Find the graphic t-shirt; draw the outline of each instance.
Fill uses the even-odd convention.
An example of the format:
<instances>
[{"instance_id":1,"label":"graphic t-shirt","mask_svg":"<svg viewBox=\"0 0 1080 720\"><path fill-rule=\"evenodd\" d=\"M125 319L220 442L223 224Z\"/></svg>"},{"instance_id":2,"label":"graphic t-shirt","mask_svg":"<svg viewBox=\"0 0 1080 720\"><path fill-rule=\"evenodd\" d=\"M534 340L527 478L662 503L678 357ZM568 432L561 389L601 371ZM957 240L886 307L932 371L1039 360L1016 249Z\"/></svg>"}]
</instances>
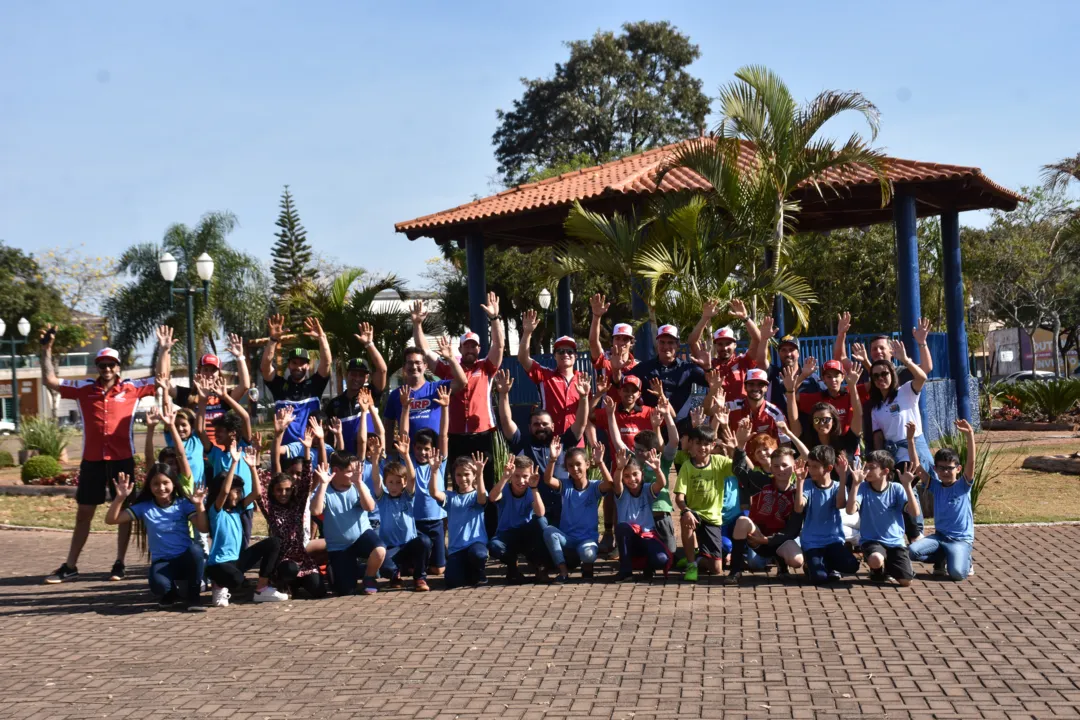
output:
<instances>
[{"instance_id":1,"label":"graphic t-shirt","mask_svg":"<svg viewBox=\"0 0 1080 720\"><path fill-rule=\"evenodd\" d=\"M710 524L723 525L724 495L727 477L733 474L732 461L724 455L710 455L704 467L697 467L693 461L684 462L679 471L674 491L676 495L683 494L688 507Z\"/></svg>"},{"instance_id":2,"label":"graphic t-shirt","mask_svg":"<svg viewBox=\"0 0 1080 720\"><path fill-rule=\"evenodd\" d=\"M429 429L438 434L440 426L442 407L435 402L439 387L451 385L451 380L442 381L426 381L422 387L412 391L410 400L409 415L409 433L411 439L421 429ZM401 398L397 390L389 393L383 413L384 420L391 421L396 425L401 417Z\"/></svg>"}]
</instances>

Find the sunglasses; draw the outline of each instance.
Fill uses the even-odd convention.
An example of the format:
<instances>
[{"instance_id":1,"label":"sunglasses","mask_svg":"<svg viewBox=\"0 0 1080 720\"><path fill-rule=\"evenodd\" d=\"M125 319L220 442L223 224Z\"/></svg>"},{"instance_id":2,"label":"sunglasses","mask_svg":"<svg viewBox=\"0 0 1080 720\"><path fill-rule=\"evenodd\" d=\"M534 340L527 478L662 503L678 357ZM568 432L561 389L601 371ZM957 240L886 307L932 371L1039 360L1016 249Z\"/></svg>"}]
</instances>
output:
<instances>
[{"instance_id":1,"label":"sunglasses","mask_svg":"<svg viewBox=\"0 0 1080 720\"><path fill-rule=\"evenodd\" d=\"M813 417L813 425L824 425L831 424L834 420L830 417Z\"/></svg>"},{"instance_id":2,"label":"sunglasses","mask_svg":"<svg viewBox=\"0 0 1080 720\"><path fill-rule=\"evenodd\" d=\"M876 372L871 374L871 376L874 380L882 378L890 378L891 374L888 372Z\"/></svg>"},{"instance_id":3,"label":"sunglasses","mask_svg":"<svg viewBox=\"0 0 1080 720\"><path fill-rule=\"evenodd\" d=\"M935 465L935 470L940 473L945 473L952 472L958 469L958 466L953 465L947 466L939 465Z\"/></svg>"},{"instance_id":4,"label":"sunglasses","mask_svg":"<svg viewBox=\"0 0 1080 720\"><path fill-rule=\"evenodd\" d=\"M567 348L560 348L555 350L555 354L577 355L576 350L571 349Z\"/></svg>"},{"instance_id":5,"label":"sunglasses","mask_svg":"<svg viewBox=\"0 0 1080 720\"><path fill-rule=\"evenodd\" d=\"M97 363L96 366L100 369L104 369L108 368L110 369L114 369L118 368L118 364L114 362L110 362L108 363Z\"/></svg>"}]
</instances>

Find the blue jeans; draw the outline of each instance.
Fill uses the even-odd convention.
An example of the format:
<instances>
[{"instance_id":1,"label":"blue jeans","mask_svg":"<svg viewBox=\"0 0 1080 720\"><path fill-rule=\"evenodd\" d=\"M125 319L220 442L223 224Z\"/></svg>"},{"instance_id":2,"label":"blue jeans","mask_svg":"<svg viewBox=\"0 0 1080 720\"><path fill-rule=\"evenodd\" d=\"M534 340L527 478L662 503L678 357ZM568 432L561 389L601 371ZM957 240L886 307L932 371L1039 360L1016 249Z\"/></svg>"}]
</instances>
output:
<instances>
[{"instance_id":1,"label":"blue jeans","mask_svg":"<svg viewBox=\"0 0 1080 720\"><path fill-rule=\"evenodd\" d=\"M627 575L632 573L633 567L632 562L634 557L645 557L646 565L652 571L665 569L670 559L666 547L657 538L644 538L635 533L628 523L621 523L615 526L615 538L619 553L619 574Z\"/></svg>"},{"instance_id":2,"label":"blue jeans","mask_svg":"<svg viewBox=\"0 0 1080 720\"><path fill-rule=\"evenodd\" d=\"M187 585L186 601L191 604L198 603L204 571L204 560L202 548L192 541L182 555L171 558L152 560L148 574L149 585L152 594L159 598L177 589L177 580L184 579Z\"/></svg>"},{"instance_id":3,"label":"blue jeans","mask_svg":"<svg viewBox=\"0 0 1080 720\"><path fill-rule=\"evenodd\" d=\"M333 575L334 594L340 596L355 594L359 562L366 562L371 554L378 547L386 548L376 531L367 530L351 545L343 550L328 552L329 562Z\"/></svg>"},{"instance_id":4,"label":"blue jeans","mask_svg":"<svg viewBox=\"0 0 1080 720\"><path fill-rule=\"evenodd\" d=\"M430 539L431 545L429 562L432 567L439 568L444 568L446 564L446 551L444 522L441 518L434 520L415 520L417 535L425 535Z\"/></svg>"},{"instance_id":5,"label":"blue jeans","mask_svg":"<svg viewBox=\"0 0 1080 720\"><path fill-rule=\"evenodd\" d=\"M546 566L550 561L544 541L544 536L548 523L545 517L535 517L526 524L498 532L488 545L489 554L495 559L502 561L507 567L509 576L517 572L518 554L524 554L529 561L539 566Z\"/></svg>"},{"instance_id":6,"label":"blue jeans","mask_svg":"<svg viewBox=\"0 0 1080 720\"><path fill-rule=\"evenodd\" d=\"M381 570L385 576L393 578L400 575L399 562L407 569L413 570L413 577L417 579L426 578L429 559L432 551L432 544L430 538L423 534L419 534L403 545L387 548L385 557Z\"/></svg>"},{"instance_id":7,"label":"blue jeans","mask_svg":"<svg viewBox=\"0 0 1080 720\"><path fill-rule=\"evenodd\" d=\"M567 537L559 528L549 525L544 532L544 541L553 562L556 566L565 564L570 567L580 564L593 564L596 560L598 552L598 545L596 541L588 540L567 547L569 541Z\"/></svg>"},{"instance_id":8,"label":"blue jeans","mask_svg":"<svg viewBox=\"0 0 1080 720\"><path fill-rule=\"evenodd\" d=\"M828 581L830 572L834 571L843 574L853 574L858 570L859 562L843 542L831 544L822 548L808 549L803 548L803 553L807 575L812 583L820 584Z\"/></svg>"},{"instance_id":9,"label":"blue jeans","mask_svg":"<svg viewBox=\"0 0 1080 720\"><path fill-rule=\"evenodd\" d=\"M488 556L488 549L483 543L477 542L462 550L448 554L445 575L446 588L451 589L468 585L476 585L486 581L485 567Z\"/></svg>"},{"instance_id":10,"label":"blue jeans","mask_svg":"<svg viewBox=\"0 0 1080 720\"><path fill-rule=\"evenodd\" d=\"M952 580L959 581L966 579L971 570L971 556L973 543L969 541L951 539L939 533L934 533L915 542L909 546L909 551L912 561L925 562L935 562L941 559L945 559L948 575Z\"/></svg>"}]
</instances>

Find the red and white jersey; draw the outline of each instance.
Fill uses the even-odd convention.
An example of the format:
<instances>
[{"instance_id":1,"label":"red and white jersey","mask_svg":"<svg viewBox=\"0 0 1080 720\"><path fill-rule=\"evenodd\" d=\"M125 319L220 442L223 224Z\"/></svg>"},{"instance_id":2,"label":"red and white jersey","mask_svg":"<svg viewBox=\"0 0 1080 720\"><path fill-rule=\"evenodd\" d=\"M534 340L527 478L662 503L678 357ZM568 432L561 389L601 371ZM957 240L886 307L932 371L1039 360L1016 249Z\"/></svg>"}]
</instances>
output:
<instances>
[{"instance_id":1,"label":"red and white jersey","mask_svg":"<svg viewBox=\"0 0 1080 720\"><path fill-rule=\"evenodd\" d=\"M450 418L448 432L456 434L466 434L486 432L495 427L495 418L492 410L490 378L499 370L486 358L469 366L462 366L467 379L467 385L451 395L449 407ZM450 363L439 361L434 368L434 374L441 379L453 379Z\"/></svg>"},{"instance_id":2,"label":"red and white jersey","mask_svg":"<svg viewBox=\"0 0 1080 720\"><path fill-rule=\"evenodd\" d=\"M579 396L575 386L576 375L571 375L569 379L552 369L542 366L534 361L527 375L539 388L541 399L541 407L552 416L555 435L560 436L573 426L576 415Z\"/></svg>"},{"instance_id":3,"label":"red and white jersey","mask_svg":"<svg viewBox=\"0 0 1080 720\"><path fill-rule=\"evenodd\" d=\"M757 367L756 362L746 354L734 355L726 364L715 357L712 361L712 369L718 371L721 375L724 392L730 408L732 401L744 397L745 393L744 386L746 371Z\"/></svg>"},{"instance_id":4,"label":"red and white jersey","mask_svg":"<svg viewBox=\"0 0 1080 720\"><path fill-rule=\"evenodd\" d=\"M753 434L766 433L777 439L778 443L787 443L791 440L787 435L779 432L778 423L785 422L784 413L775 405L767 401L763 401L756 411L750 407L749 402L743 397L729 404L729 424L732 431L737 431L739 423L744 417L750 417L752 425L751 430Z\"/></svg>"},{"instance_id":5,"label":"red and white jersey","mask_svg":"<svg viewBox=\"0 0 1080 720\"><path fill-rule=\"evenodd\" d=\"M62 398L77 401L84 429L82 459L89 461L109 461L130 459L135 455L133 415L141 398L154 395L155 390L154 377L133 380L120 379L107 393L98 379L70 380L61 381L59 393Z\"/></svg>"},{"instance_id":6,"label":"red and white jersey","mask_svg":"<svg viewBox=\"0 0 1080 720\"><path fill-rule=\"evenodd\" d=\"M800 413L800 420L804 427L812 422L812 414L814 405L821 403L827 403L835 409L840 420L840 434L846 433L850 429L851 421L851 401L850 394L844 389L837 397L832 397L828 392L820 393L800 393L798 397L798 405ZM865 405L869 399L869 392L867 386L858 386L860 401Z\"/></svg>"},{"instance_id":7,"label":"red and white jersey","mask_svg":"<svg viewBox=\"0 0 1080 720\"><path fill-rule=\"evenodd\" d=\"M651 407L639 405L627 412L622 410L618 405L615 412L615 419L622 441L629 450L634 450L636 435L640 432L652 429L651 415L657 410ZM607 412L602 408L593 411L592 423L599 429L609 433Z\"/></svg>"},{"instance_id":8,"label":"red and white jersey","mask_svg":"<svg viewBox=\"0 0 1080 720\"><path fill-rule=\"evenodd\" d=\"M610 358L610 350L603 353L600 357L592 361L594 369L598 376L603 375L613 382L607 393L618 404L621 398L619 386L614 383L612 376L612 372ZM621 373L628 372L636 366L638 362L631 353L627 362L622 368Z\"/></svg>"}]
</instances>

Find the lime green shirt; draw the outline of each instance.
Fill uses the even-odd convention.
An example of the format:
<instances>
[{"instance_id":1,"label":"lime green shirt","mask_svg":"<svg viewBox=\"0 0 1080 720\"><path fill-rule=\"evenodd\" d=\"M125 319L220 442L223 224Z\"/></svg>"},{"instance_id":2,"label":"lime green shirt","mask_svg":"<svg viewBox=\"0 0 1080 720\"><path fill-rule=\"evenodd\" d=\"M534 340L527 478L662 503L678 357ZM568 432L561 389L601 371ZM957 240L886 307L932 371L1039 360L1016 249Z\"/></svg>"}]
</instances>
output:
<instances>
[{"instance_id":1,"label":"lime green shirt","mask_svg":"<svg viewBox=\"0 0 1080 720\"><path fill-rule=\"evenodd\" d=\"M665 512L670 514L673 510L669 488L668 478L672 464L672 460L661 456L660 460L661 470L664 475L665 485L659 494L651 509L654 513L661 512ZM643 479L646 485L650 485L656 481L655 473L650 467L645 467L643 471Z\"/></svg>"},{"instance_id":2,"label":"lime green shirt","mask_svg":"<svg viewBox=\"0 0 1080 720\"><path fill-rule=\"evenodd\" d=\"M724 488L727 476L732 474L732 461L724 455L711 455L705 467L698 467L691 461L685 462L680 468L674 492L685 495L686 505L710 524L723 525Z\"/></svg>"}]
</instances>

